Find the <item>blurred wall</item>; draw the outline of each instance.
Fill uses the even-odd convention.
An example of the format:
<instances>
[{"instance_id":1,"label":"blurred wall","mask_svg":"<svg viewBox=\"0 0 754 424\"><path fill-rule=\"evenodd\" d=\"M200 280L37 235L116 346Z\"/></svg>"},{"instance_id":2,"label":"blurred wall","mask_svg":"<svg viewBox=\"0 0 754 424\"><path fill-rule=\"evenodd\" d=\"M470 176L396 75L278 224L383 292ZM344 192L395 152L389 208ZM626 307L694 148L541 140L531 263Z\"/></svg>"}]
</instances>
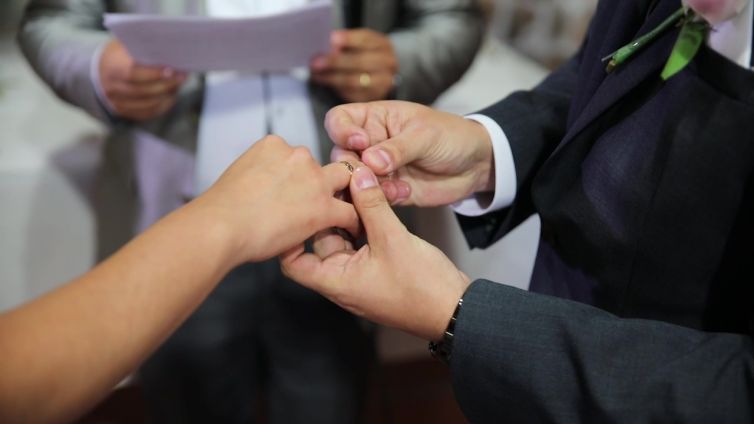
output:
<instances>
[{"instance_id":1,"label":"blurred wall","mask_svg":"<svg viewBox=\"0 0 754 424\"><path fill-rule=\"evenodd\" d=\"M574 53L580 45L598 0L496 0L491 26L493 33L510 44L520 52L550 68L555 67Z\"/></svg>"},{"instance_id":2,"label":"blurred wall","mask_svg":"<svg viewBox=\"0 0 754 424\"><path fill-rule=\"evenodd\" d=\"M26 2L25 0L0 0L0 31L9 31L15 28L17 23L20 18L23 7Z\"/></svg>"},{"instance_id":3,"label":"blurred wall","mask_svg":"<svg viewBox=\"0 0 754 424\"><path fill-rule=\"evenodd\" d=\"M75 277L90 268L94 260L95 228L90 206L91 188L94 183L104 129L101 125L79 110L60 101L35 75L19 52L15 42L15 31L24 1L0 0L0 311L54 288L60 283Z\"/></svg>"}]
</instances>

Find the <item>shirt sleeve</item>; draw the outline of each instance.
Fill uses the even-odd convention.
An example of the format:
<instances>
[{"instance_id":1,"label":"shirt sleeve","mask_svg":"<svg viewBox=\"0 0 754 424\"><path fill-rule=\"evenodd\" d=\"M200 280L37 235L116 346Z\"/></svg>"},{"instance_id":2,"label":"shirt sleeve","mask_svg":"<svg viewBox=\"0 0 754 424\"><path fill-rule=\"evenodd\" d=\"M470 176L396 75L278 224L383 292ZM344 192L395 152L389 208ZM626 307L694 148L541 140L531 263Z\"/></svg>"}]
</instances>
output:
<instances>
[{"instance_id":1,"label":"shirt sleeve","mask_svg":"<svg viewBox=\"0 0 754 424\"><path fill-rule=\"evenodd\" d=\"M100 60L104 49L106 45L102 44L97 49L92 57L90 64L90 70L91 80L97 99L102 107L104 108L108 116L112 118L116 114L113 106L107 98L102 87L99 69Z\"/></svg>"},{"instance_id":2,"label":"shirt sleeve","mask_svg":"<svg viewBox=\"0 0 754 424\"><path fill-rule=\"evenodd\" d=\"M492 141L495 181L495 192L483 192L477 193L452 205L455 212L465 216L480 216L490 212L502 209L511 205L516 195L516 173L511 149L508 138L502 128L492 119L487 116L479 114L466 115L466 118L480 123L488 132Z\"/></svg>"}]
</instances>

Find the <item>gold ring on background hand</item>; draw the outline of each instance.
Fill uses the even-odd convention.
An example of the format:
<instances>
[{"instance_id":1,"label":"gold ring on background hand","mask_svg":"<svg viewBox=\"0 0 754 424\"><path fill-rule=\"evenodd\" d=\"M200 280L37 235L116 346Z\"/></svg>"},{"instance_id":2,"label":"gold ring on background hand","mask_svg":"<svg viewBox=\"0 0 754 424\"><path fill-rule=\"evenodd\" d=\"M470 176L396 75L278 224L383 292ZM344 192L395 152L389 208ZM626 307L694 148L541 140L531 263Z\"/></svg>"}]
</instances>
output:
<instances>
[{"instance_id":1,"label":"gold ring on background hand","mask_svg":"<svg viewBox=\"0 0 754 424\"><path fill-rule=\"evenodd\" d=\"M371 77L369 73L364 72L359 75L359 83L361 87L365 89L370 87L371 85Z\"/></svg>"},{"instance_id":2,"label":"gold ring on background hand","mask_svg":"<svg viewBox=\"0 0 754 424\"><path fill-rule=\"evenodd\" d=\"M345 165L349 173L349 174L353 175L354 169L353 165L346 161L340 161L341 164Z\"/></svg>"}]
</instances>

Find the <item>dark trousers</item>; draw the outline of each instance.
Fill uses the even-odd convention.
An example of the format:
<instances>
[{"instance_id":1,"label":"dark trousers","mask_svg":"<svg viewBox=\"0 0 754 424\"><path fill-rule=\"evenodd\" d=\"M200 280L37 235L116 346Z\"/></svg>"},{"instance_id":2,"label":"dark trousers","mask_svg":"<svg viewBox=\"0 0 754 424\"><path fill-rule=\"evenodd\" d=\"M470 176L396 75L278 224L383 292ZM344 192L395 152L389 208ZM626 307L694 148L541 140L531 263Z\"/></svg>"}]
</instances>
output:
<instances>
[{"instance_id":1,"label":"dark trousers","mask_svg":"<svg viewBox=\"0 0 754 424\"><path fill-rule=\"evenodd\" d=\"M372 337L365 332L357 319L325 299L285 278L280 271L278 261L272 260L258 264L247 264L232 271L193 315L142 367L140 375L151 421L158 423L254 423L261 409L270 424L317 423L358 423L364 397L366 378L373 354ZM259 399L267 400L266 405L259 405Z\"/></svg>"}]
</instances>

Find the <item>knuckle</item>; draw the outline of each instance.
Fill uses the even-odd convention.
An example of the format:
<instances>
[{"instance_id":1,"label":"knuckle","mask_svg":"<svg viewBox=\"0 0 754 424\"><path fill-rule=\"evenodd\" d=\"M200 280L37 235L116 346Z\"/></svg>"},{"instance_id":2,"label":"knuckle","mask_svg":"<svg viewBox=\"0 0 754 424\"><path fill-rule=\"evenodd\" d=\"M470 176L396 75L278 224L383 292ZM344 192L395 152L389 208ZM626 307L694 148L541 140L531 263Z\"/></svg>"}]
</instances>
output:
<instances>
[{"instance_id":1,"label":"knuckle","mask_svg":"<svg viewBox=\"0 0 754 424\"><path fill-rule=\"evenodd\" d=\"M308 165L314 161L309 148L304 146L297 146L293 148L291 156L291 160L295 163L301 165Z\"/></svg>"},{"instance_id":2,"label":"knuckle","mask_svg":"<svg viewBox=\"0 0 754 424\"><path fill-rule=\"evenodd\" d=\"M283 147L284 141L279 136L273 135L267 135L254 144L263 148L267 147L278 148Z\"/></svg>"},{"instance_id":3,"label":"knuckle","mask_svg":"<svg viewBox=\"0 0 754 424\"><path fill-rule=\"evenodd\" d=\"M109 99L113 98L114 97L118 94L118 91L114 88L111 86L107 86L103 88L104 95Z\"/></svg>"},{"instance_id":4,"label":"knuckle","mask_svg":"<svg viewBox=\"0 0 754 424\"><path fill-rule=\"evenodd\" d=\"M307 158L311 157L311 153L308 147L302 146L297 146L293 148L293 155L299 158Z\"/></svg>"},{"instance_id":5,"label":"knuckle","mask_svg":"<svg viewBox=\"0 0 754 424\"><path fill-rule=\"evenodd\" d=\"M361 70L366 70L368 69L369 61L365 54L358 54L360 55L355 55L352 61L352 66L354 69Z\"/></svg>"},{"instance_id":6,"label":"knuckle","mask_svg":"<svg viewBox=\"0 0 754 424\"><path fill-rule=\"evenodd\" d=\"M405 146L401 143L397 141L388 141L390 142L381 143L379 149L380 150L375 150L373 154L382 156L383 152L388 157L382 159L388 159L393 164L401 163L401 162L405 155Z\"/></svg>"}]
</instances>

